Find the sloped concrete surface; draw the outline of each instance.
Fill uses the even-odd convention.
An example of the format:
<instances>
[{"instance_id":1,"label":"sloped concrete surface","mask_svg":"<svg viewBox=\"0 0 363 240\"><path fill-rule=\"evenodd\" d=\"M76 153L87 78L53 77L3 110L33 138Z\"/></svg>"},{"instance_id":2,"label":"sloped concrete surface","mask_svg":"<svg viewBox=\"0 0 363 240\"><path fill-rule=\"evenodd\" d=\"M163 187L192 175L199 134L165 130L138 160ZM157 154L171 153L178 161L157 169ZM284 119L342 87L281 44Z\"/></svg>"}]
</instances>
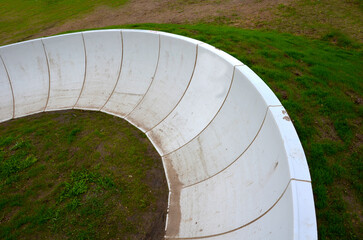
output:
<instances>
[{"instance_id":1,"label":"sloped concrete surface","mask_svg":"<svg viewBox=\"0 0 363 240\"><path fill-rule=\"evenodd\" d=\"M171 239L317 239L317 230L310 175L303 149L288 114L276 97L263 81L248 67L228 54L200 41L163 32L136 30L120 30L116 29L84 32L49 37L0 47L0 122L44 111L75 108L105 112L125 119L145 133L161 155L169 187L169 203L165 239Z\"/></svg>"}]
</instances>

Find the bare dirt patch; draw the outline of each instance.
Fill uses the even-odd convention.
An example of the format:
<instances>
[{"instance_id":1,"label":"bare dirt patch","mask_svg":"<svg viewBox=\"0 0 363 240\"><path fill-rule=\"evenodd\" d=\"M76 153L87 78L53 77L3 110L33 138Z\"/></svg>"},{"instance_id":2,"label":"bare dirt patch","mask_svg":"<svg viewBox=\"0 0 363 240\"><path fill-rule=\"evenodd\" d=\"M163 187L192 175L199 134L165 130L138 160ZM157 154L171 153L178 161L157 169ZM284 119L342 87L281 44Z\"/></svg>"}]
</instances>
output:
<instances>
[{"instance_id":1,"label":"bare dirt patch","mask_svg":"<svg viewBox=\"0 0 363 240\"><path fill-rule=\"evenodd\" d=\"M118 25L140 23L174 23L179 24L183 23L208 22L213 22L219 19L221 21L230 19L232 25L240 25L243 21L246 26L255 27L256 23L256 17L261 21L266 20L272 17L267 10L274 5L286 2L290 0L273 0L269 1L263 0L259 1L253 0L240 1L242 0L216 1L217 0L195 1L191 0L187 1L155 0L132 0L127 4L121 8L115 9L104 6L99 7L92 13L84 17L71 21L59 26L53 26L34 37L52 35L61 32L87 28L97 28L114 25Z\"/></svg>"},{"instance_id":2,"label":"bare dirt patch","mask_svg":"<svg viewBox=\"0 0 363 240\"><path fill-rule=\"evenodd\" d=\"M176 24L197 23L208 23L225 24L238 27L252 29L270 29L302 35L306 35L314 37L320 37L335 28L361 41L363 34L356 29L362 29L363 14L358 4L347 1L321 1L317 4L298 0L225 0L227 1L213 0L200 1L194 0L130 0L127 4L119 8L114 8L103 6L98 7L91 13L77 19L73 19L63 24L56 24L31 37L34 38L56 34L61 32L92 28L98 28L115 25L146 23L172 23ZM350 11L348 16L346 11Z\"/></svg>"}]
</instances>

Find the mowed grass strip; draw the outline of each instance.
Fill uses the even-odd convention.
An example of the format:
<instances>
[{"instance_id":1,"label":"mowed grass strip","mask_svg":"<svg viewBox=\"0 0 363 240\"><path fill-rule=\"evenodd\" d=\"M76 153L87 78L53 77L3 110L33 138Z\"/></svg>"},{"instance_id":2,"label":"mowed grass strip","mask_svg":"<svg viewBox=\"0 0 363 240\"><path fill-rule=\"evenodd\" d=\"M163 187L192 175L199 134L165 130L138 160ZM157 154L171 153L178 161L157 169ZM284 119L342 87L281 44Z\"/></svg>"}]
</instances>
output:
<instances>
[{"instance_id":1,"label":"mowed grass strip","mask_svg":"<svg viewBox=\"0 0 363 240\"><path fill-rule=\"evenodd\" d=\"M168 191L160 157L142 133L121 119L98 112L62 111L39 114L24 118L9 121L0 125L0 239L142 239L146 237L163 237Z\"/></svg>"}]
</instances>

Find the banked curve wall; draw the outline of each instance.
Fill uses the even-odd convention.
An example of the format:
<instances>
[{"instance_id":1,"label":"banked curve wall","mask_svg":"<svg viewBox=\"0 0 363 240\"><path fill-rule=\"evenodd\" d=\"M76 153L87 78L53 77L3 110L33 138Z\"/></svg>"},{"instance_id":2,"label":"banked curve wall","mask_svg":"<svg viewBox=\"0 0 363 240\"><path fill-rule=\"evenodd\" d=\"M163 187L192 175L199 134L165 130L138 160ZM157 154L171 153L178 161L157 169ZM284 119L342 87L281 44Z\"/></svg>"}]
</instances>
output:
<instances>
[{"instance_id":1,"label":"banked curve wall","mask_svg":"<svg viewBox=\"0 0 363 240\"><path fill-rule=\"evenodd\" d=\"M69 34L33 40L0 47L0 122L40 112L67 109L79 109L101 111L125 119L145 133L161 155L169 187L169 203L165 239L171 239L317 239L317 232L310 176L303 149L289 117L278 99L260 78L248 67L228 54L202 42L181 36L160 32L136 30L102 30Z\"/></svg>"}]
</instances>

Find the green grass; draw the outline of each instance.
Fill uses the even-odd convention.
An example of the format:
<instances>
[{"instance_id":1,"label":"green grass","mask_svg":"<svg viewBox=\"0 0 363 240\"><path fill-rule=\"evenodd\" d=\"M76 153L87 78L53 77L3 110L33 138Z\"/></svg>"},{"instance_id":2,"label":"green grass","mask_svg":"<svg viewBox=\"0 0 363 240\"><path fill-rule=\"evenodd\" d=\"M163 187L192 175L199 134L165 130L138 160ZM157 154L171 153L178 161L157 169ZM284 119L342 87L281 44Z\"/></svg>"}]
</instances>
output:
<instances>
[{"instance_id":1,"label":"green grass","mask_svg":"<svg viewBox=\"0 0 363 240\"><path fill-rule=\"evenodd\" d=\"M3 43L10 43L14 38L17 42L26 39L38 32L59 24L63 23L67 20L80 17L91 11L97 6L104 5L112 7L119 7L128 1L126 0L90 0L86 1L82 0L12 0L10 1L0 0L0 37Z\"/></svg>"},{"instance_id":2,"label":"green grass","mask_svg":"<svg viewBox=\"0 0 363 240\"><path fill-rule=\"evenodd\" d=\"M363 187L362 183L363 175L363 148L362 144L363 136L362 122L363 116L363 57L362 46L358 43L353 41L348 44L339 44L326 40L315 40L274 32L265 32L239 29L230 27L202 25L144 24L135 24L123 26L114 26L109 28L129 28L161 30L187 36L201 40L219 48L229 53L240 60L252 69L265 81L278 97L288 112L298 133L306 154L311 174L317 215L319 239L363 239L363 231L361 227L363 216Z\"/></svg>"},{"instance_id":3,"label":"green grass","mask_svg":"<svg viewBox=\"0 0 363 240\"><path fill-rule=\"evenodd\" d=\"M34 115L26 118L16 119L0 125L0 239L99 239L132 238L141 239L152 229L153 219L166 211L168 191L160 158L142 133L132 126L115 117L97 112L67 111ZM165 223L161 222L159 228L163 229Z\"/></svg>"},{"instance_id":4,"label":"green grass","mask_svg":"<svg viewBox=\"0 0 363 240\"><path fill-rule=\"evenodd\" d=\"M268 29L274 29L283 32L288 32L318 38L331 35L336 35L343 36L347 40L354 39L358 40L362 43L362 26L363 14L362 16L363 5L361 0L321 0L317 1L313 0L296 0L278 4L269 11L273 14L272 18L263 22L263 28Z\"/></svg>"}]
</instances>

